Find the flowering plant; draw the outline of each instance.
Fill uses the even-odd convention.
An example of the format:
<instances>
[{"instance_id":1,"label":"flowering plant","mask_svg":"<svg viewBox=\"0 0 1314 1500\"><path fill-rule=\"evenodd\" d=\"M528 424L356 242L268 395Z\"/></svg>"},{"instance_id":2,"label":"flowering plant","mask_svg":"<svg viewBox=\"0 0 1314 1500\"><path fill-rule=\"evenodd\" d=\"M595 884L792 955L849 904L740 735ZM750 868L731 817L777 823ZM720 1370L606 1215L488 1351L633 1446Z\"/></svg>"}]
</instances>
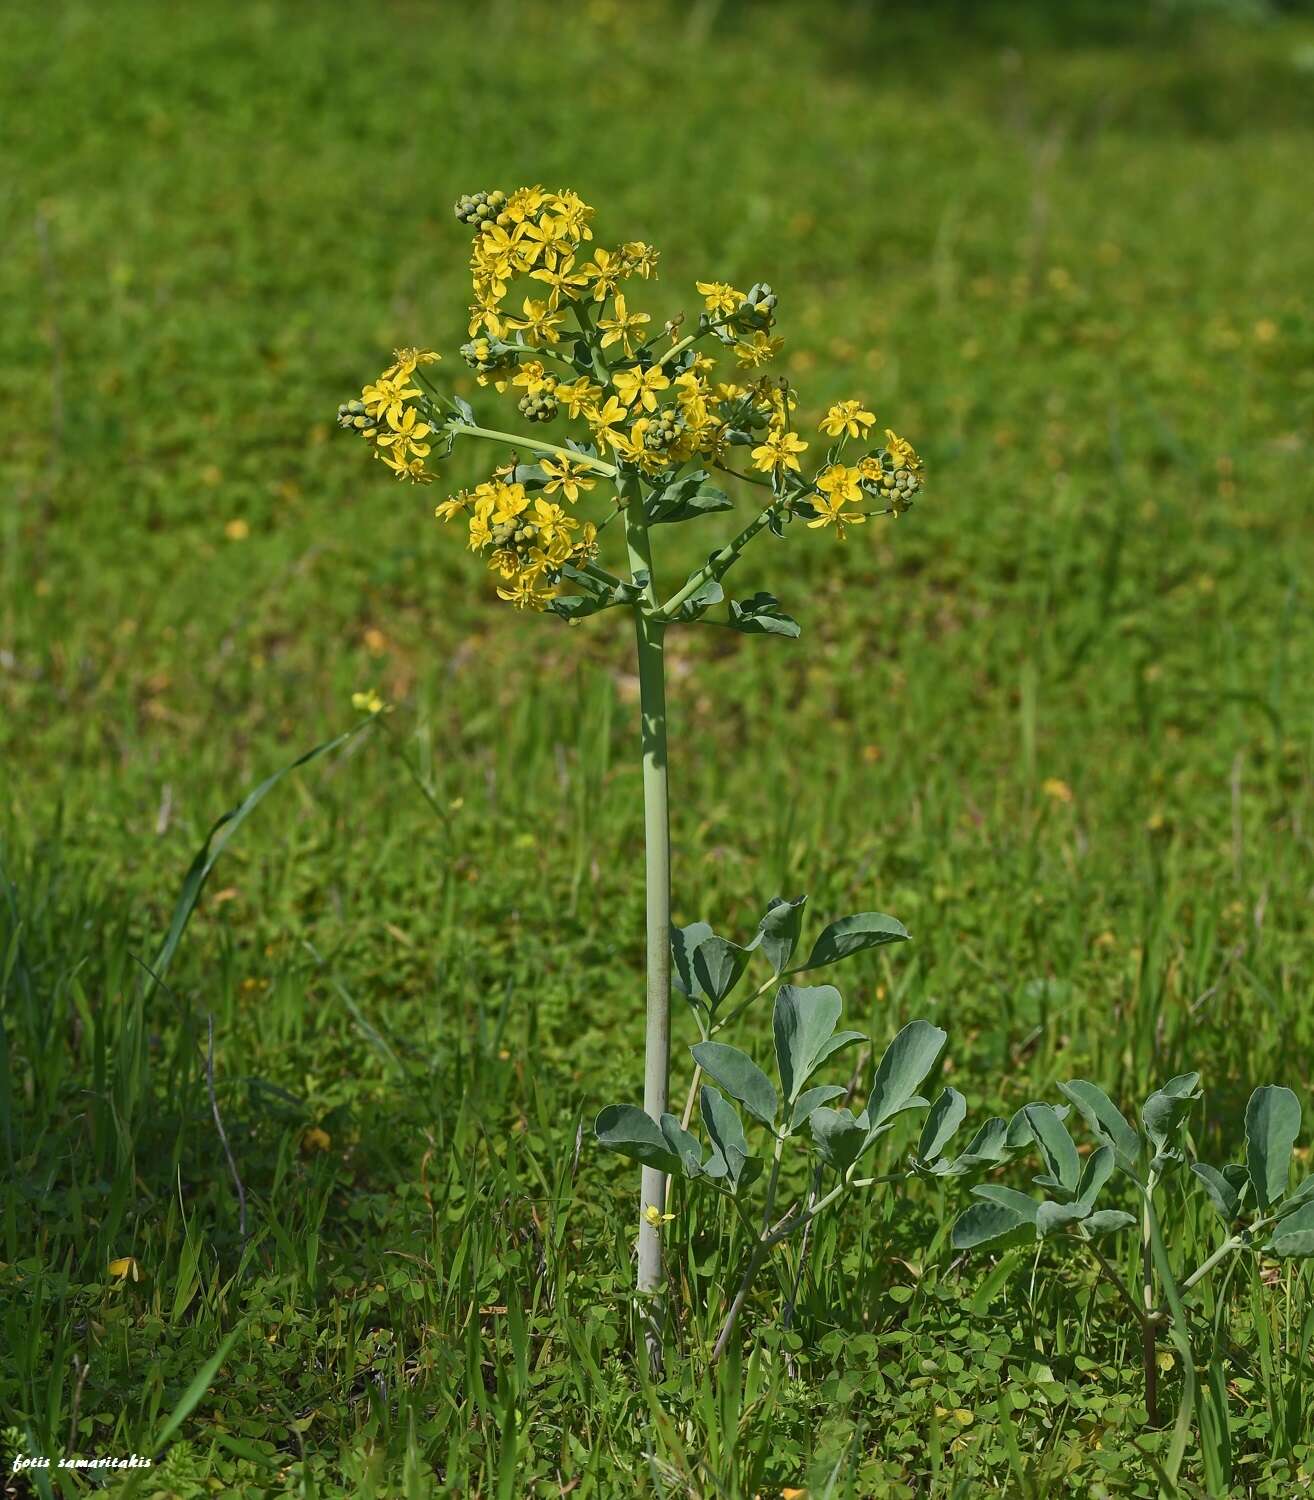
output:
<instances>
[{"instance_id":1,"label":"flowering plant","mask_svg":"<svg viewBox=\"0 0 1314 1500\"><path fill-rule=\"evenodd\" d=\"M690 1003L702 1041L682 1125L667 1114L672 964L664 647L668 627L702 621L750 634L796 637L801 629L768 592L728 600L721 582L754 538L766 532L782 539L794 523L846 539L850 528L907 510L922 487L922 463L910 444L887 428L883 443L871 440L877 417L857 398L834 403L820 420L820 463L804 469L813 444L794 425L800 399L788 379L764 372L779 352L776 291L760 280L744 292L721 280L695 283L703 304L688 328L684 312L659 324L637 306L636 285L653 280L659 253L638 240L609 250L593 241L593 209L574 192L531 188L466 195L455 205L456 218L472 230L469 338L459 351L480 386L512 401L531 434L483 426L468 402L433 382L437 352L409 347L337 415L398 478L425 485L460 438L487 439L504 451L488 478L439 502L436 517L465 523L469 548L486 558L501 600L573 622L610 608L627 608L636 625L646 832L647 1002L644 1111L618 1106L598 1117L601 1142L643 1163L638 1262L639 1290L659 1289L667 1175L673 1160L687 1160L688 1175L748 1182L754 1173L731 1167L717 1129L743 1139L715 1090L703 1090L704 1112L715 1111L712 1167L695 1162L688 1130L699 1075L706 1071L733 1094L744 1067L711 1037L747 1004L717 1012L757 950L768 958L773 972L750 1000L781 978L908 935L891 917L865 912L826 927L807 962L788 969L804 901L774 900L753 942L739 947L699 923L676 934L677 981ZM663 598L654 565L652 531L735 508L722 478L764 492L748 522ZM825 1130L845 1135L844 1182L851 1182L859 1148L882 1132L868 1121L851 1127L825 1104L844 1090L829 1086L791 1104L790 1131L816 1118L821 1162L839 1160ZM856 1033L831 1041L839 994L784 986L776 1010L821 1033L816 1055L789 1063L799 1078ZM606 533L618 521L624 560L608 564ZM649 1350L657 1358L660 1335L650 1321ZM557 423L559 441L541 434Z\"/></svg>"}]
</instances>

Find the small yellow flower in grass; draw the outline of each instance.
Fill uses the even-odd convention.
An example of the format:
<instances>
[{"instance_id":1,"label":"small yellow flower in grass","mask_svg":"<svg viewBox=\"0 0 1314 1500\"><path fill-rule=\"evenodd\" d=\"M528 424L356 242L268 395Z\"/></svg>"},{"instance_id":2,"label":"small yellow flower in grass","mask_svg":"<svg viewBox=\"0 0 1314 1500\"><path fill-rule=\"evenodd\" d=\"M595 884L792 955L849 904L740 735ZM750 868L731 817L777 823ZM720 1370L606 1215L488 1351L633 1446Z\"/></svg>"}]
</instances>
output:
<instances>
[{"instance_id":1,"label":"small yellow flower in grass","mask_svg":"<svg viewBox=\"0 0 1314 1500\"><path fill-rule=\"evenodd\" d=\"M1073 793L1069 785L1064 781L1058 778L1051 777L1046 779L1043 784L1042 789L1045 795L1053 800L1069 805L1073 800Z\"/></svg>"},{"instance_id":2,"label":"small yellow flower in grass","mask_svg":"<svg viewBox=\"0 0 1314 1500\"><path fill-rule=\"evenodd\" d=\"M762 472L787 469L797 472L801 470L797 455L805 451L809 445L794 432L778 430L770 433L762 444L752 450L753 465Z\"/></svg>"},{"instance_id":3,"label":"small yellow flower in grass","mask_svg":"<svg viewBox=\"0 0 1314 1500\"><path fill-rule=\"evenodd\" d=\"M386 705L382 699L375 690L371 690L354 692L351 697L352 708L359 712L371 715L376 715L382 712Z\"/></svg>"},{"instance_id":4,"label":"small yellow flower in grass","mask_svg":"<svg viewBox=\"0 0 1314 1500\"><path fill-rule=\"evenodd\" d=\"M664 1224L673 1220L675 1216L670 1213L663 1213L657 1206L650 1204L644 1208L642 1215L643 1221L653 1228L660 1229Z\"/></svg>"},{"instance_id":5,"label":"small yellow flower in grass","mask_svg":"<svg viewBox=\"0 0 1314 1500\"><path fill-rule=\"evenodd\" d=\"M621 371L614 376L614 384L622 402L627 406L632 406L637 402L650 411L655 410L658 404L657 393L670 387L670 379L658 368L652 368Z\"/></svg>"},{"instance_id":6,"label":"small yellow flower in grass","mask_svg":"<svg viewBox=\"0 0 1314 1500\"><path fill-rule=\"evenodd\" d=\"M862 437L876 421L875 414L862 408L858 400L849 400L834 404L830 407L820 423L820 429L831 437L845 436L849 438Z\"/></svg>"},{"instance_id":7,"label":"small yellow flower in grass","mask_svg":"<svg viewBox=\"0 0 1314 1500\"><path fill-rule=\"evenodd\" d=\"M643 326L651 322L647 313L629 313L624 293L617 293L614 300L614 317L599 319L597 327L604 332L600 341L602 347L606 348L617 342L621 342L627 355L633 352L632 340L643 335Z\"/></svg>"},{"instance_id":8,"label":"small yellow flower in grass","mask_svg":"<svg viewBox=\"0 0 1314 1500\"><path fill-rule=\"evenodd\" d=\"M224 529L225 536L231 541L244 541L250 536L249 522L241 518L234 518L226 523Z\"/></svg>"},{"instance_id":9,"label":"small yellow flower in grass","mask_svg":"<svg viewBox=\"0 0 1314 1500\"><path fill-rule=\"evenodd\" d=\"M140 1282L142 1278L141 1269L138 1262L132 1257L121 1257L110 1261L107 1268L109 1275L121 1281L129 1278L134 1282Z\"/></svg>"},{"instance_id":10,"label":"small yellow flower in grass","mask_svg":"<svg viewBox=\"0 0 1314 1500\"><path fill-rule=\"evenodd\" d=\"M728 283L696 281L695 285L698 292L704 296L706 310L711 313L727 315L734 313L745 299L743 294Z\"/></svg>"},{"instance_id":11,"label":"small yellow flower in grass","mask_svg":"<svg viewBox=\"0 0 1314 1500\"><path fill-rule=\"evenodd\" d=\"M573 503L578 500L580 492L595 488L596 480L587 476L587 470L565 457L557 458L547 457L540 461L540 469L549 476L545 489L547 494L553 494L559 490L567 501Z\"/></svg>"},{"instance_id":12,"label":"small yellow flower in grass","mask_svg":"<svg viewBox=\"0 0 1314 1500\"><path fill-rule=\"evenodd\" d=\"M317 1152L327 1152L331 1146L331 1136L319 1126L308 1128L301 1137L300 1148L304 1154L308 1155Z\"/></svg>"}]
</instances>

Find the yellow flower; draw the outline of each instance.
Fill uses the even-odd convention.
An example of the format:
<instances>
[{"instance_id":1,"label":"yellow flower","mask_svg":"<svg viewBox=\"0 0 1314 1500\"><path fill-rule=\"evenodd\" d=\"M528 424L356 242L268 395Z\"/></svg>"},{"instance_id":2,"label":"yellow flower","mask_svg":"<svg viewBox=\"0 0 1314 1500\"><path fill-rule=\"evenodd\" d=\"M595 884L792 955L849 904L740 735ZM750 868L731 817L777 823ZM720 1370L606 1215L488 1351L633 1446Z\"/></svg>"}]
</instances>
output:
<instances>
[{"instance_id":1,"label":"yellow flower","mask_svg":"<svg viewBox=\"0 0 1314 1500\"><path fill-rule=\"evenodd\" d=\"M863 409L857 400L849 400L834 404L830 407L820 423L820 429L831 437L846 436L853 439L863 436L876 420L874 413Z\"/></svg>"},{"instance_id":2,"label":"yellow flower","mask_svg":"<svg viewBox=\"0 0 1314 1500\"><path fill-rule=\"evenodd\" d=\"M698 292L704 296L706 310L712 313L729 314L734 313L745 299L743 294L728 283L696 281L695 285Z\"/></svg>"},{"instance_id":3,"label":"yellow flower","mask_svg":"<svg viewBox=\"0 0 1314 1500\"><path fill-rule=\"evenodd\" d=\"M540 469L550 477L544 489L548 495L560 490L566 500L572 503L577 501L581 490L591 490L597 481L586 476L588 472L567 457L556 458L548 457L540 460Z\"/></svg>"},{"instance_id":4,"label":"yellow flower","mask_svg":"<svg viewBox=\"0 0 1314 1500\"><path fill-rule=\"evenodd\" d=\"M110 1261L108 1265L108 1274L119 1280L130 1279L134 1282L140 1282L142 1278L141 1269L138 1262L132 1257L121 1257Z\"/></svg>"},{"instance_id":5,"label":"yellow flower","mask_svg":"<svg viewBox=\"0 0 1314 1500\"><path fill-rule=\"evenodd\" d=\"M643 1209L642 1216L645 1223L654 1228L659 1229L666 1223L672 1221L675 1216L670 1213L663 1213L656 1205L650 1204Z\"/></svg>"},{"instance_id":6,"label":"yellow flower","mask_svg":"<svg viewBox=\"0 0 1314 1500\"><path fill-rule=\"evenodd\" d=\"M558 343L560 339L559 326L564 320L564 314L553 309L547 301L537 301L525 298L523 302L523 317L506 319L508 326L523 331L527 342L535 346Z\"/></svg>"},{"instance_id":7,"label":"yellow flower","mask_svg":"<svg viewBox=\"0 0 1314 1500\"><path fill-rule=\"evenodd\" d=\"M808 527L814 529L834 524L839 538L844 541L846 524L865 524L866 516L860 513L844 514L844 505L860 503L859 470L834 463L820 473L815 481L819 494L811 500L818 514L807 522Z\"/></svg>"},{"instance_id":8,"label":"yellow flower","mask_svg":"<svg viewBox=\"0 0 1314 1500\"><path fill-rule=\"evenodd\" d=\"M654 273L659 254L653 247L643 242L626 242L621 248L621 254L629 272L640 276L646 280Z\"/></svg>"},{"instance_id":9,"label":"yellow flower","mask_svg":"<svg viewBox=\"0 0 1314 1500\"><path fill-rule=\"evenodd\" d=\"M1064 780L1052 777L1045 780L1042 787L1044 794L1053 800L1067 804L1073 802L1073 793L1069 785Z\"/></svg>"},{"instance_id":10,"label":"yellow flower","mask_svg":"<svg viewBox=\"0 0 1314 1500\"><path fill-rule=\"evenodd\" d=\"M391 432L380 433L376 440L380 447L394 446L397 457L404 457L409 454L419 458L427 456L431 450L430 446L421 440L431 432L429 424L417 420L416 408L404 408L404 414L399 415L400 408L391 408L386 415Z\"/></svg>"},{"instance_id":11,"label":"yellow flower","mask_svg":"<svg viewBox=\"0 0 1314 1500\"><path fill-rule=\"evenodd\" d=\"M575 381L558 384L555 394L560 406L566 409L568 416L573 419L579 417L582 411L591 406L602 393L601 387L594 384L585 376L580 376Z\"/></svg>"},{"instance_id":12,"label":"yellow flower","mask_svg":"<svg viewBox=\"0 0 1314 1500\"><path fill-rule=\"evenodd\" d=\"M568 515L559 505L541 498L534 501L533 525L537 527L539 539L546 545L550 546L559 540L566 540L568 544L569 533L577 528L579 523Z\"/></svg>"},{"instance_id":13,"label":"yellow flower","mask_svg":"<svg viewBox=\"0 0 1314 1500\"><path fill-rule=\"evenodd\" d=\"M435 476L424 469L423 457L406 458L401 451L376 454L389 468L393 470L399 480L408 479L412 482L424 484L431 483Z\"/></svg>"},{"instance_id":14,"label":"yellow flower","mask_svg":"<svg viewBox=\"0 0 1314 1500\"><path fill-rule=\"evenodd\" d=\"M359 712L374 715L381 713L385 707L385 703L375 690L371 689L366 691L356 691L351 696L352 708Z\"/></svg>"},{"instance_id":15,"label":"yellow flower","mask_svg":"<svg viewBox=\"0 0 1314 1500\"><path fill-rule=\"evenodd\" d=\"M497 587L497 596L510 603L516 608L543 611L558 591L554 588L540 588L535 578L522 576L508 588Z\"/></svg>"},{"instance_id":16,"label":"yellow flower","mask_svg":"<svg viewBox=\"0 0 1314 1500\"><path fill-rule=\"evenodd\" d=\"M409 374L398 379L394 379L384 373L375 383L364 387L361 398L366 411L371 416L377 418L400 413L406 400L420 396L422 392L417 388L408 386Z\"/></svg>"},{"instance_id":17,"label":"yellow flower","mask_svg":"<svg viewBox=\"0 0 1314 1500\"><path fill-rule=\"evenodd\" d=\"M306 1130L301 1138L300 1147L303 1153L308 1154L315 1152L327 1152L331 1146L331 1136L321 1127L315 1126ZM382 707L381 703L378 709L372 709L371 712L378 712ZM353 695L357 697L364 695Z\"/></svg>"},{"instance_id":18,"label":"yellow flower","mask_svg":"<svg viewBox=\"0 0 1314 1500\"><path fill-rule=\"evenodd\" d=\"M449 497L435 507L435 514L436 518L446 522L469 509L472 498L467 491L462 490L453 496Z\"/></svg>"},{"instance_id":19,"label":"yellow flower","mask_svg":"<svg viewBox=\"0 0 1314 1500\"><path fill-rule=\"evenodd\" d=\"M524 388L527 394L537 394L551 382L555 381L555 377L549 377L541 361L527 360L521 364L510 383L517 388Z\"/></svg>"},{"instance_id":20,"label":"yellow flower","mask_svg":"<svg viewBox=\"0 0 1314 1500\"><path fill-rule=\"evenodd\" d=\"M635 369L618 372L613 378L613 383L621 399L626 406L633 406L637 401L645 409L651 411L657 408L657 392L667 389L670 384L668 377L657 366L644 369Z\"/></svg>"},{"instance_id":21,"label":"yellow flower","mask_svg":"<svg viewBox=\"0 0 1314 1500\"><path fill-rule=\"evenodd\" d=\"M394 365L384 372L384 376L403 381L408 380L418 366L431 364L441 361L441 355L434 351L422 350L415 348L394 349Z\"/></svg>"},{"instance_id":22,"label":"yellow flower","mask_svg":"<svg viewBox=\"0 0 1314 1500\"><path fill-rule=\"evenodd\" d=\"M772 360L783 346L783 339L777 337L773 338L763 331L757 331L748 338L735 343L734 348L736 359L741 368L755 368Z\"/></svg>"},{"instance_id":23,"label":"yellow flower","mask_svg":"<svg viewBox=\"0 0 1314 1500\"><path fill-rule=\"evenodd\" d=\"M574 256L565 256L555 268L542 267L531 272L531 278L541 281L553 288L555 292L569 300L574 300L578 291L587 286L589 278L583 271L574 271Z\"/></svg>"},{"instance_id":24,"label":"yellow flower","mask_svg":"<svg viewBox=\"0 0 1314 1500\"><path fill-rule=\"evenodd\" d=\"M797 455L806 450L809 444L792 431L775 430L770 433L762 444L752 450L752 457L756 468L763 472L788 469L799 472L800 465Z\"/></svg>"},{"instance_id":25,"label":"yellow flower","mask_svg":"<svg viewBox=\"0 0 1314 1500\"><path fill-rule=\"evenodd\" d=\"M234 518L226 523L224 528L225 536L231 541L242 541L248 538L250 534L249 522L242 518Z\"/></svg>"},{"instance_id":26,"label":"yellow flower","mask_svg":"<svg viewBox=\"0 0 1314 1500\"><path fill-rule=\"evenodd\" d=\"M626 354L632 354L632 338L641 336L643 326L651 321L647 313L628 314L625 295L619 292L614 298L614 317L599 319L597 327L604 331L600 343L604 349L618 341L622 342Z\"/></svg>"},{"instance_id":27,"label":"yellow flower","mask_svg":"<svg viewBox=\"0 0 1314 1500\"><path fill-rule=\"evenodd\" d=\"M529 502L523 484L498 484L493 491L494 504L492 514L493 524L505 524L514 520L528 508Z\"/></svg>"},{"instance_id":28,"label":"yellow flower","mask_svg":"<svg viewBox=\"0 0 1314 1500\"><path fill-rule=\"evenodd\" d=\"M603 302L614 292L619 281L630 274L628 266L618 255L601 248L595 248L592 261L581 268L581 273L592 281L592 296L595 301Z\"/></svg>"},{"instance_id":29,"label":"yellow flower","mask_svg":"<svg viewBox=\"0 0 1314 1500\"><path fill-rule=\"evenodd\" d=\"M909 442L899 437L891 429L886 429L886 448L896 467L906 467L916 472L922 468L922 462Z\"/></svg>"}]
</instances>

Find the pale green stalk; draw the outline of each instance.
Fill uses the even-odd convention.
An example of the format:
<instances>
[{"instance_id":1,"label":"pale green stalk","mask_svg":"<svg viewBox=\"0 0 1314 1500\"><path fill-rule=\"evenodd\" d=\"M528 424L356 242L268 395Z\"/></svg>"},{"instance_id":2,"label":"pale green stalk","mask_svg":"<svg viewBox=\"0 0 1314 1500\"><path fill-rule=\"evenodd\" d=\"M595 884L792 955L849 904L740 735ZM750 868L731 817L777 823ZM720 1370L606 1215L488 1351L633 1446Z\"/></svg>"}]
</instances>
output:
<instances>
[{"instance_id":1,"label":"pale green stalk","mask_svg":"<svg viewBox=\"0 0 1314 1500\"><path fill-rule=\"evenodd\" d=\"M761 511L738 535L709 557L708 561L692 575L681 588L664 603L653 617L665 624L673 619L681 604L694 595L705 583L721 578L736 561L749 541L762 530L784 505L783 499L777 499Z\"/></svg>"},{"instance_id":2,"label":"pale green stalk","mask_svg":"<svg viewBox=\"0 0 1314 1500\"><path fill-rule=\"evenodd\" d=\"M576 466L588 469L610 478L616 478L617 466L606 461L543 441L518 434L484 428L458 420L449 420L442 429L458 435L476 436L503 443L516 448L524 448L566 459Z\"/></svg>"},{"instance_id":3,"label":"pale green stalk","mask_svg":"<svg viewBox=\"0 0 1314 1500\"><path fill-rule=\"evenodd\" d=\"M647 969L644 1089L644 1110L656 1122L667 1109L670 1036L670 848L668 798L667 735L663 651L665 626L649 612L656 600L650 539L639 480L632 475L622 481L627 546L633 576L647 575L644 596L634 605L640 696L642 770L645 819L646 929ZM661 1228L640 1217L637 1291L655 1300L662 1284ZM641 1211L653 1208L660 1214L665 1208L665 1174L654 1168L642 1168ZM660 1372L662 1358L660 1309L651 1299L647 1311L646 1341L651 1371Z\"/></svg>"}]
</instances>

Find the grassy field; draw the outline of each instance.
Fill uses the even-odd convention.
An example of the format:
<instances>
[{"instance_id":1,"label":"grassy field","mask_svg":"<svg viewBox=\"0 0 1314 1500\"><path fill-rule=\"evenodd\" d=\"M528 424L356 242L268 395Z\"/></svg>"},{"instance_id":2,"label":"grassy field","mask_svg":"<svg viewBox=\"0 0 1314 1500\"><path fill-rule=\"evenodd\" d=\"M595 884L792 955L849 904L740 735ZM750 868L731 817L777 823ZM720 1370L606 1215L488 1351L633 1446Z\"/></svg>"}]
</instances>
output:
<instances>
[{"instance_id":1,"label":"grassy field","mask_svg":"<svg viewBox=\"0 0 1314 1500\"><path fill-rule=\"evenodd\" d=\"M1243 1101L1257 1082L1314 1089L1311 934L1314 239L1308 233L1314 26L1171 13L1050 33L1041 10L931 13L850 5L196 5L67 3L8 11L0 73L3 488L0 492L0 1151L0 1420L6 1454L158 1453L136 1494L362 1496L1153 1495L1165 1433L1147 1426L1136 1348L1107 1289L1049 1244L1002 1276L946 1247L959 1192L915 1187L819 1233L793 1328L763 1286L729 1360L709 1373L706 1346L743 1254L735 1226L680 1198L666 1241L684 1309L664 1383L645 1389L631 1359L632 1173L590 1138L597 1106L641 1093L643 904L632 636L615 612L572 629L499 606L481 564L431 518L433 493L395 485L333 426L333 411L403 343L453 349L464 337L467 239L449 204L476 187L569 184L598 206L601 242L646 238L663 251L650 311L696 310L695 277L774 283L789 370L812 408L858 393L927 457L929 494L899 523L760 546L742 569L803 622L798 642L695 631L671 640L676 918L746 935L771 895L808 891L818 914L877 908L900 917L916 941L854 962L844 977L847 1020L882 1042L913 1015L946 1027L950 1077L980 1111L1011 1109L1083 1074L1129 1105L1173 1072L1203 1070L1194 1141L1208 1160L1235 1160ZM1182 1493L1302 1494L1314 1475L1314 1288L1307 1262L1283 1262L1232 1280L1229 1335L1210 1365L1231 1443L1222 1488L1189 1450ZM162 991L143 983L187 866L215 817L296 755L355 723L350 694L377 687L396 712L276 787L222 855ZM1193 1196L1172 1224L1183 1263L1213 1234ZM672 539L663 574L698 559L704 534ZM239 1205L215 1109L246 1194ZM744 1034L766 1055L765 1013Z\"/></svg>"}]
</instances>

